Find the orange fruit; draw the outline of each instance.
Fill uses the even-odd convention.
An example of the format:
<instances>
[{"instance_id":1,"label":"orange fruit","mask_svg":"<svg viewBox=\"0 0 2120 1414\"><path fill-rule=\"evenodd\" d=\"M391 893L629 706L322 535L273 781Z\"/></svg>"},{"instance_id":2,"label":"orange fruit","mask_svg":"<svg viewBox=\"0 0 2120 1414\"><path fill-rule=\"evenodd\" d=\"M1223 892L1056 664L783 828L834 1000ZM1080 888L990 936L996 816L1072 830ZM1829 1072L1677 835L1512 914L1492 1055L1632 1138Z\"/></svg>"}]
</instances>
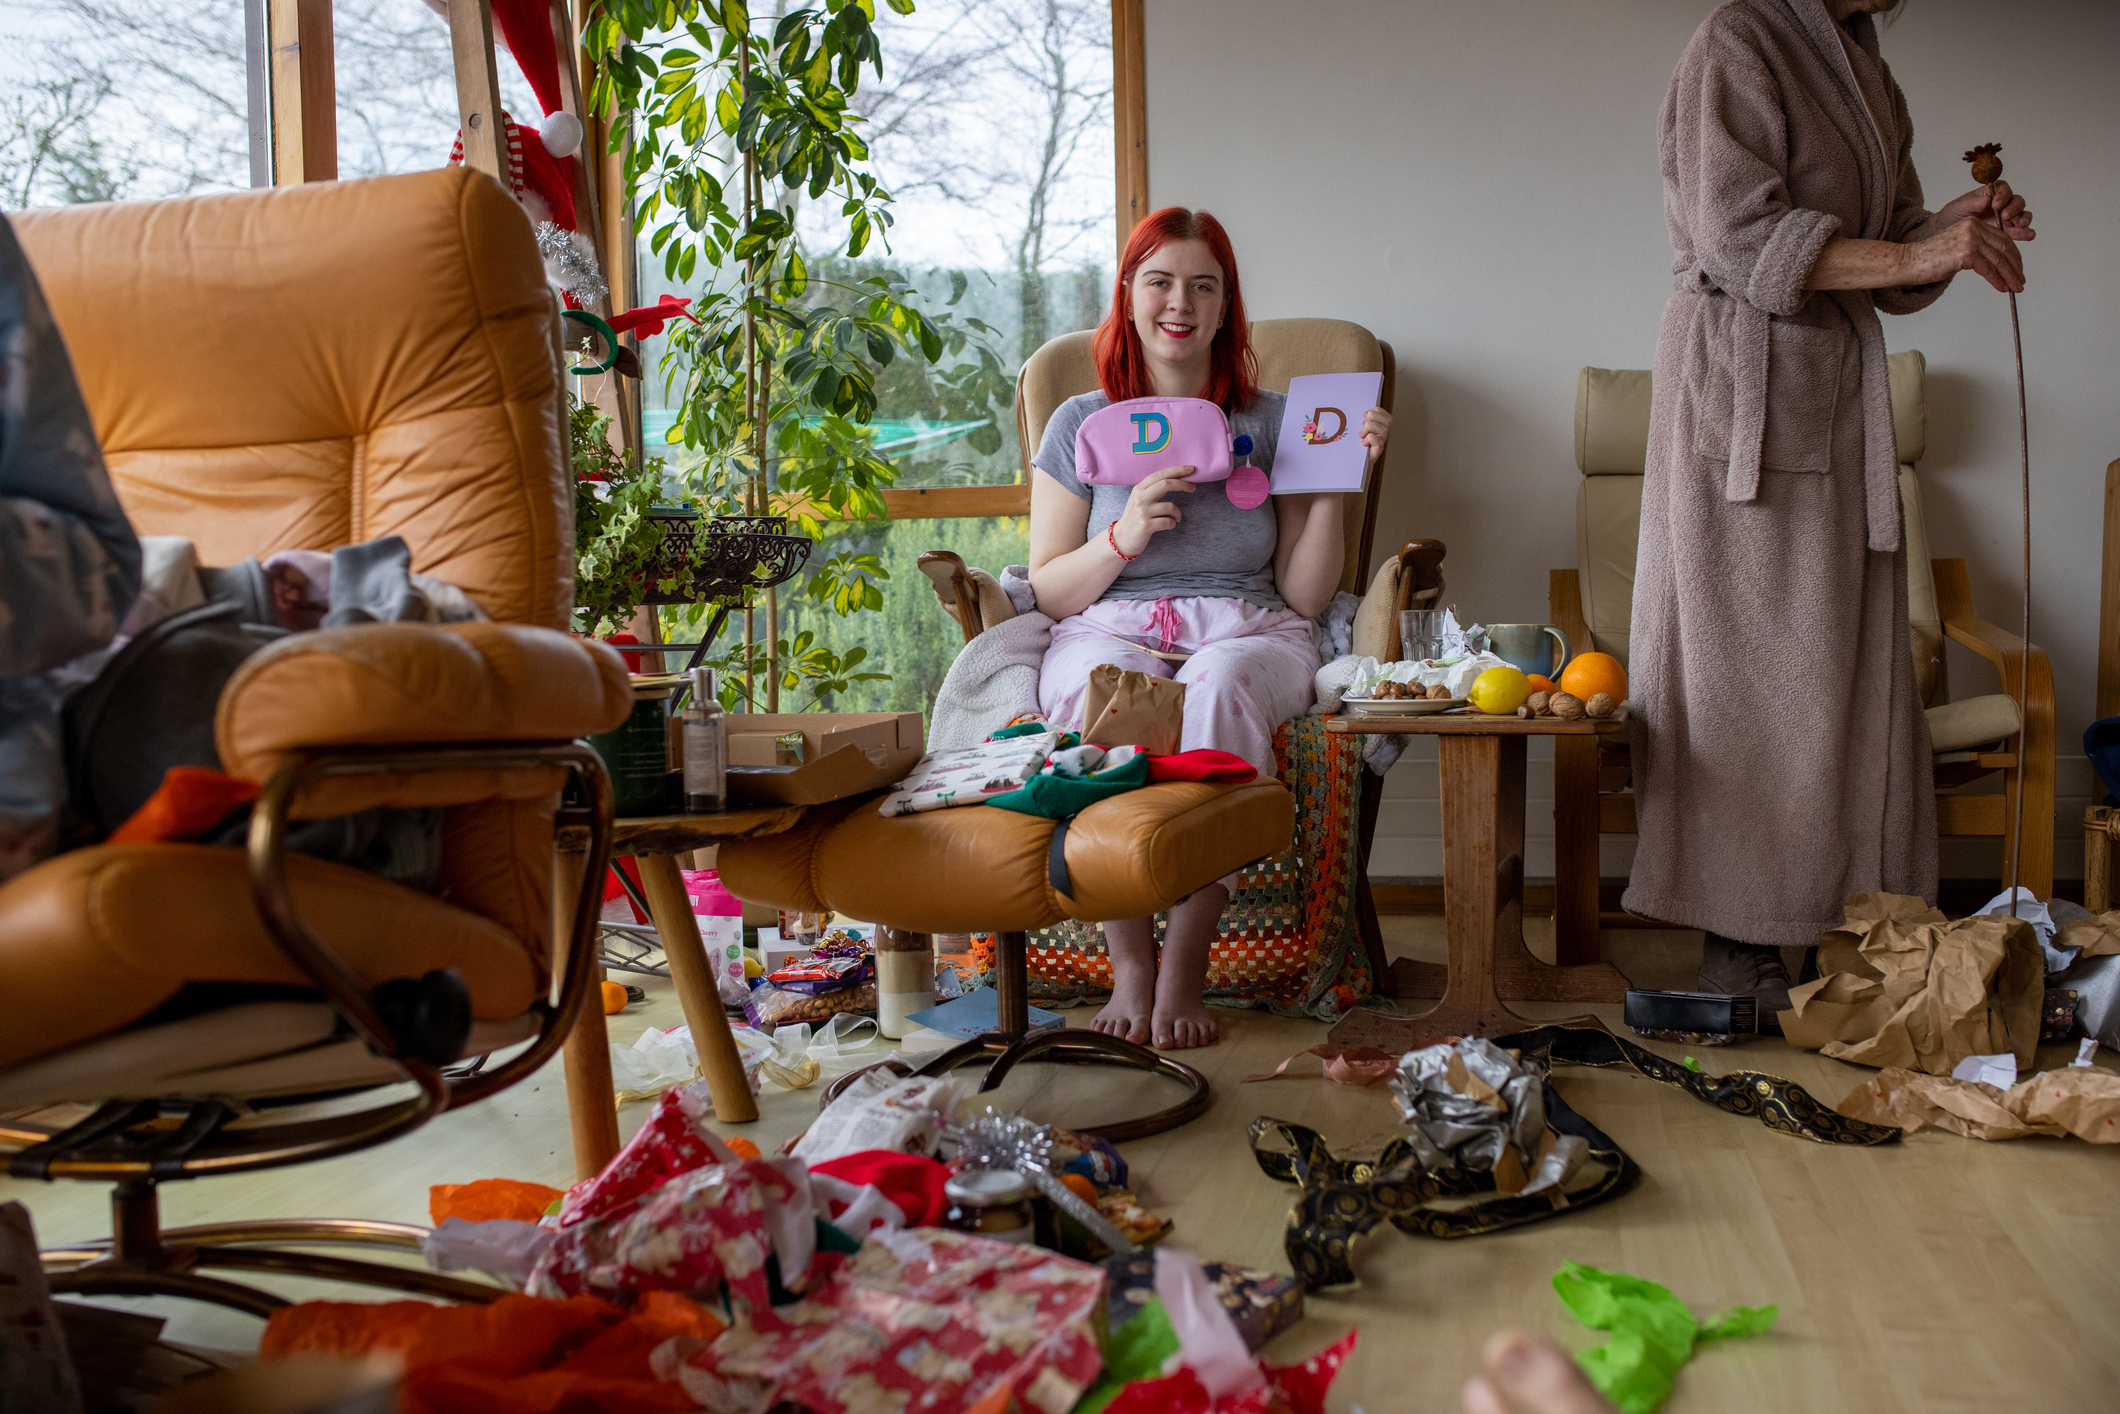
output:
<instances>
[{"instance_id":1,"label":"orange fruit","mask_svg":"<svg viewBox=\"0 0 2120 1414\"><path fill-rule=\"evenodd\" d=\"M624 986L617 982L606 980L601 983L601 991L604 1010L607 1015L621 1012L627 1004L628 997Z\"/></svg>"},{"instance_id":2,"label":"orange fruit","mask_svg":"<svg viewBox=\"0 0 2120 1414\"><path fill-rule=\"evenodd\" d=\"M1590 652L1577 655L1566 666L1560 677L1560 690L1586 701L1600 693L1609 694L1616 703L1626 701L1628 682L1626 671L1616 659L1606 653Z\"/></svg>"},{"instance_id":3,"label":"orange fruit","mask_svg":"<svg viewBox=\"0 0 2120 1414\"><path fill-rule=\"evenodd\" d=\"M1559 690L1558 686L1547 676L1540 674L1528 674L1528 680L1534 693L1541 692L1550 694Z\"/></svg>"}]
</instances>

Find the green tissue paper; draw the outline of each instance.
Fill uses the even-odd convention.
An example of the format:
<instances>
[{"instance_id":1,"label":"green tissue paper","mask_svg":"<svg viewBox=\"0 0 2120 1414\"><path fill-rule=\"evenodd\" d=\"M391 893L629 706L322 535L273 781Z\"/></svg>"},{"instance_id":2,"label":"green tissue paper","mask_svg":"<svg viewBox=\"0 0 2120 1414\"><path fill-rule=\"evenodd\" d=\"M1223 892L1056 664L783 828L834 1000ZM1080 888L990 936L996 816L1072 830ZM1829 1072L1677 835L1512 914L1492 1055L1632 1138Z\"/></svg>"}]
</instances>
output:
<instances>
[{"instance_id":1,"label":"green tissue paper","mask_svg":"<svg viewBox=\"0 0 2120 1414\"><path fill-rule=\"evenodd\" d=\"M1769 1329L1778 1315L1778 1306L1736 1307L1703 1326L1666 1287L1632 1275L1602 1271L1570 1261L1553 1276L1555 1292L1576 1317L1588 1327L1612 1332L1605 1344L1577 1354L1576 1358L1602 1394L1627 1414L1654 1414L1669 1399L1677 1371L1689 1360L1700 1341L1759 1334Z\"/></svg>"},{"instance_id":2,"label":"green tissue paper","mask_svg":"<svg viewBox=\"0 0 2120 1414\"><path fill-rule=\"evenodd\" d=\"M1161 1378L1166 1361L1179 1351L1180 1345L1160 1299L1151 1299L1111 1335L1106 1345L1104 1373L1077 1401L1070 1414L1100 1414L1131 1381Z\"/></svg>"}]
</instances>

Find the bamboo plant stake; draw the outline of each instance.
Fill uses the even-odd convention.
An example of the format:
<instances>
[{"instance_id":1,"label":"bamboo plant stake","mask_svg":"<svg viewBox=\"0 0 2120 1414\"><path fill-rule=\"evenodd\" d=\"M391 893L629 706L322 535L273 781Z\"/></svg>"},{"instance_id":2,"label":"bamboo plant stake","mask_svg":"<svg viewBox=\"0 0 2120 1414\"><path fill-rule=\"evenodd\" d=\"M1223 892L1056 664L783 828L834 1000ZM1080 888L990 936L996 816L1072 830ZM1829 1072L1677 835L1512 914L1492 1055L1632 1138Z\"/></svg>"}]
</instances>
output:
<instances>
[{"instance_id":1,"label":"bamboo plant stake","mask_svg":"<svg viewBox=\"0 0 2120 1414\"><path fill-rule=\"evenodd\" d=\"M2008 293L2012 328L2020 422L2022 566L2022 619L2018 703L2020 711L2018 778L2012 834L2013 843L2008 886L2011 898L2010 917L2018 917L2017 895L2023 839L2024 788L2024 724L2028 722L2028 683L2032 581L2032 553L2027 401L2018 307L2014 292ZM1999 231L2002 227L1999 212L1994 212L1995 186L2003 171L1999 143L1980 144L1962 155L1971 165L1973 180L1988 187L1993 218Z\"/></svg>"}]
</instances>

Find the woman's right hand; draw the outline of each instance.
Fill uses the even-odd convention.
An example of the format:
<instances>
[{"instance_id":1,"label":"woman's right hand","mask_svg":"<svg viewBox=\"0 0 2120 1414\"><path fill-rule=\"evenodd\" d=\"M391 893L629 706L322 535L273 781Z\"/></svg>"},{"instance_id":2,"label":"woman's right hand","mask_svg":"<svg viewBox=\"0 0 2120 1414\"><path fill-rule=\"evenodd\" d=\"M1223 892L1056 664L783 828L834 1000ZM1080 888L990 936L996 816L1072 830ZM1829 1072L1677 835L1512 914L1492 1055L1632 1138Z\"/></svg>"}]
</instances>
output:
<instances>
[{"instance_id":1,"label":"woman's right hand","mask_svg":"<svg viewBox=\"0 0 2120 1414\"><path fill-rule=\"evenodd\" d=\"M1129 559L1136 558L1145 551L1153 535L1177 526L1183 518L1179 506L1164 498L1175 490L1193 494L1198 487L1184 479L1197 469L1187 464L1158 470L1135 486L1119 519L1112 527L1112 537L1120 552Z\"/></svg>"},{"instance_id":2,"label":"woman's right hand","mask_svg":"<svg viewBox=\"0 0 2120 1414\"><path fill-rule=\"evenodd\" d=\"M1906 286L1926 285L1966 270L1975 271L1999 292L2021 292L2025 287L2022 258L2012 237L1984 219L1969 218L1959 220L1936 235L1901 247Z\"/></svg>"}]
</instances>

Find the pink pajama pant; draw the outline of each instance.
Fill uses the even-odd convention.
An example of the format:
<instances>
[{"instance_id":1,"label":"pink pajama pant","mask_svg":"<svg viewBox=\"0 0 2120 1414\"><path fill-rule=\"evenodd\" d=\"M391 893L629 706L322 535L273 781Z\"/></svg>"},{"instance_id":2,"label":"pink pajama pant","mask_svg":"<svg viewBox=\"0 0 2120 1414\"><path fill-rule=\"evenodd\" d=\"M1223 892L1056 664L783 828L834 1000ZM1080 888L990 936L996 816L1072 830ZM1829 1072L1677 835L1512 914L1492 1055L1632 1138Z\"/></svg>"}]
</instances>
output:
<instances>
[{"instance_id":1,"label":"pink pajama pant","mask_svg":"<svg viewBox=\"0 0 2120 1414\"><path fill-rule=\"evenodd\" d=\"M1091 669L1106 662L1186 684L1182 749L1221 749L1246 759L1266 778L1277 775L1271 740L1279 725L1311 708L1317 661L1310 622L1291 610L1270 610L1233 598L1193 597L1159 600L1106 600L1055 625L1038 684L1041 710L1056 729L1079 730L1082 701ZM1111 638L1112 633L1138 637L1162 647L1160 640L1175 640L1175 651L1192 651L1191 659L1176 665Z\"/></svg>"}]
</instances>

